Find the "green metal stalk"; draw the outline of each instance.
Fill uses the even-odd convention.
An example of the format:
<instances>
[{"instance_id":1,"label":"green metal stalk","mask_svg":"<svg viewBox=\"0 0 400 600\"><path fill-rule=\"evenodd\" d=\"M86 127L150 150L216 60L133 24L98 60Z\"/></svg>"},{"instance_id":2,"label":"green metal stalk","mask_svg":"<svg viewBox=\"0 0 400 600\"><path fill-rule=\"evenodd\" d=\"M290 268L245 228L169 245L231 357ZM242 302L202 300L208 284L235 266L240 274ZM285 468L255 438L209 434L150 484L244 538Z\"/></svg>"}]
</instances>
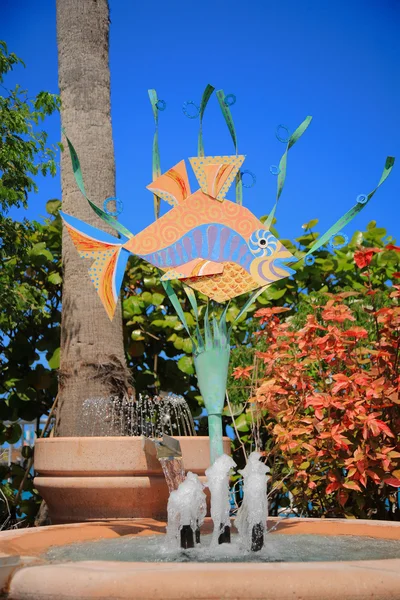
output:
<instances>
[{"instance_id":1,"label":"green metal stalk","mask_svg":"<svg viewBox=\"0 0 400 600\"><path fill-rule=\"evenodd\" d=\"M206 349L194 356L194 362L198 380L199 387L208 413L208 417L210 444L210 451L211 465L223 452L223 446L222 415L225 399L230 353L230 348L228 344L222 347L214 347Z\"/></svg>"},{"instance_id":2,"label":"green metal stalk","mask_svg":"<svg viewBox=\"0 0 400 600\"><path fill-rule=\"evenodd\" d=\"M217 458L223 454L223 442L222 419L222 414L208 414L208 423L210 443L210 454L211 464L213 464Z\"/></svg>"}]
</instances>

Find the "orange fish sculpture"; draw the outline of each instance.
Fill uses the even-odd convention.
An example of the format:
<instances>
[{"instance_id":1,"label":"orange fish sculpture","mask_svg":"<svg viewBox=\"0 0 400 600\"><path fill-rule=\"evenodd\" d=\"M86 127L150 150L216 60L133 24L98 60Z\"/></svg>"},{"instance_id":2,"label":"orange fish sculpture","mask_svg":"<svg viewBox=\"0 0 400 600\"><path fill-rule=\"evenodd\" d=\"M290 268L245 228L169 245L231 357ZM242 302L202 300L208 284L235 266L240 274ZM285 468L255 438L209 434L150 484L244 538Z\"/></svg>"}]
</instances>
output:
<instances>
[{"instance_id":1,"label":"orange fish sculpture","mask_svg":"<svg viewBox=\"0 0 400 600\"><path fill-rule=\"evenodd\" d=\"M217 302L222 302L250 291L265 286L290 275L295 272L285 263L297 260L268 229L244 206L224 199L245 158L242 154L231 156L213 156L189 158L201 188L191 194L185 162L183 160L174 167L153 181L147 188L173 206L169 211L135 236L121 225L118 229L123 238L118 239L67 214L61 213L66 227L81 257L94 259L89 273L108 315L111 320L115 311L127 261L131 253L152 264L163 272L161 280L179 279ZM80 170L79 163L69 142L74 171ZM104 212L90 203L99 215ZM81 190L85 193L82 180Z\"/></svg>"}]
</instances>

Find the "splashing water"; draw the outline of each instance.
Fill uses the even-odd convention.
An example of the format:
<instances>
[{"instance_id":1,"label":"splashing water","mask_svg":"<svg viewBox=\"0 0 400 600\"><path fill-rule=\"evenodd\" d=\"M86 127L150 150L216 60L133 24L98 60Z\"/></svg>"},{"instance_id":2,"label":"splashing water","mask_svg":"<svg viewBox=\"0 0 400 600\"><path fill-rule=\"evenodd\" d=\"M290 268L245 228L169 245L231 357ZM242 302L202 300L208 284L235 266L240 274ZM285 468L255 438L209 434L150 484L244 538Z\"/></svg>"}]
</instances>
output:
<instances>
[{"instance_id":1,"label":"splashing water","mask_svg":"<svg viewBox=\"0 0 400 600\"><path fill-rule=\"evenodd\" d=\"M183 397L172 393L163 394L153 397L139 394L137 398L127 397L90 398L83 402L83 416L77 433L78 437L107 436L143 436L156 438L162 437L164 433L171 435L186 436L192 436L196 435L193 419L188 406Z\"/></svg>"},{"instance_id":2,"label":"splashing water","mask_svg":"<svg viewBox=\"0 0 400 600\"><path fill-rule=\"evenodd\" d=\"M169 498L167 507L168 519L166 543L179 549L181 533L184 528L190 528L193 537L204 522L207 510L206 499L203 486L197 475L189 471L187 476L177 489L171 492Z\"/></svg>"},{"instance_id":3,"label":"splashing water","mask_svg":"<svg viewBox=\"0 0 400 600\"><path fill-rule=\"evenodd\" d=\"M217 458L213 464L207 469L205 473L207 477L207 485L211 494L211 516L214 526L212 537L211 545L217 545L220 537L224 532L226 528L230 528L230 502L229 477L231 469L236 466L234 461L230 456L223 454Z\"/></svg>"},{"instance_id":4,"label":"splashing water","mask_svg":"<svg viewBox=\"0 0 400 600\"><path fill-rule=\"evenodd\" d=\"M238 531L240 543L248 550L259 551L264 545L268 512L267 482L269 478L266 476L269 471L269 467L260 461L261 455L258 451L250 454L246 467L238 472L243 476L244 482L244 498L235 520L235 525Z\"/></svg>"}]
</instances>

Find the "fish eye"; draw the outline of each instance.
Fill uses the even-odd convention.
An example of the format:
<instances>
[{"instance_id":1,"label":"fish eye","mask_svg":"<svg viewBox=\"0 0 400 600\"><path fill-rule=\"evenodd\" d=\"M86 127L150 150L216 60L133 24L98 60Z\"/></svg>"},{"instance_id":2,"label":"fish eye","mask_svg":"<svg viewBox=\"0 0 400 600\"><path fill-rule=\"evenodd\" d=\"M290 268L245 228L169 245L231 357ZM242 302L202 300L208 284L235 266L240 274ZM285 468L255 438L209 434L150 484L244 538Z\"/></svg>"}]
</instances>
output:
<instances>
[{"instance_id":1,"label":"fish eye","mask_svg":"<svg viewBox=\"0 0 400 600\"><path fill-rule=\"evenodd\" d=\"M253 255L257 257L267 256L271 256L275 251L277 247L278 241L275 237L270 231L263 229L258 230L254 231L249 240L249 248Z\"/></svg>"}]
</instances>

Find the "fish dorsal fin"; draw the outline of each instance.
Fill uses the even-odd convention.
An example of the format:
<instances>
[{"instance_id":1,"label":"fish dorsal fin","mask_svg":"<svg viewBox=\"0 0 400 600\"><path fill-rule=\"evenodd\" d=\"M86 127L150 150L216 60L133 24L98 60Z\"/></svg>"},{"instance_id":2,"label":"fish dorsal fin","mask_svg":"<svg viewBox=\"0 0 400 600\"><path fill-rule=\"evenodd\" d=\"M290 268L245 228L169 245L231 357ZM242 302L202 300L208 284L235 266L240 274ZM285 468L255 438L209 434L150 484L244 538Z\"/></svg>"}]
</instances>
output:
<instances>
[{"instance_id":1,"label":"fish dorsal fin","mask_svg":"<svg viewBox=\"0 0 400 600\"><path fill-rule=\"evenodd\" d=\"M145 187L170 204L174 205L179 204L185 200L190 194L190 188L185 161L183 160L179 162L179 163L157 178L150 184Z\"/></svg>"},{"instance_id":2,"label":"fish dorsal fin","mask_svg":"<svg viewBox=\"0 0 400 600\"><path fill-rule=\"evenodd\" d=\"M245 155L234 155L232 156L218 156L194 157L189 159L198 181L203 192L214 198L221 201L225 199L227 193L234 179L245 159Z\"/></svg>"},{"instance_id":3,"label":"fish dorsal fin","mask_svg":"<svg viewBox=\"0 0 400 600\"><path fill-rule=\"evenodd\" d=\"M203 165L203 168L206 175L206 180L207 194L214 198L218 198L218 195L233 169L235 165L231 164L217 163L219 164L215 164Z\"/></svg>"}]
</instances>

